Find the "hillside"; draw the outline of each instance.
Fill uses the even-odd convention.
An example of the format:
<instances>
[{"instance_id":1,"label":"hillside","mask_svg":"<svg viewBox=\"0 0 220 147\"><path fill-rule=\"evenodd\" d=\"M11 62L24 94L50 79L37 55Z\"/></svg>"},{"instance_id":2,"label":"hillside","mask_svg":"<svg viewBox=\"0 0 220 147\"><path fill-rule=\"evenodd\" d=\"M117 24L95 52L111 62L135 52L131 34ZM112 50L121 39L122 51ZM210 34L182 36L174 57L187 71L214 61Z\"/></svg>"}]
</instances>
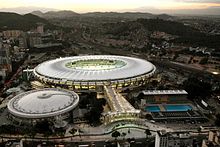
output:
<instances>
[{"instance_id":1,"label":"hillside","mask_svg":"<svg viewBox=\"0 0 220 147\"><path fill-rule=\"evenodd\" d=\"M122 13L114 12L92 12L80 14L76 13L72 11L51 11L44 13L43 13L40 11L34 11L31 13L40 17L48 19L57 18L63 19L63 18L67 19L68 18L78 17L89 18L117 18L126 19L135 20L139 18L149 19L153 18L168 19L174 19L175 17L170 15L164 14L159 15L155 15L150 13L132 12L126 12Z\"/></svg>"},{"instance_id":2,"label":"hillside","mask_svg":"<svg viewBox=\"0 0 220 147\"><path fill-rule=\"evenodd\" d=\"M195 35L198 36L203 34L201 33L197 30L188 26L186 26L181 23L172 21L168 21L160 19L139 19L135 21L124 22L112 23L104 24L103 26L105 29L107 34L117 35L121 35L129 33L134 31L140 28L144 29L144 30L152 32L156 31L165 32L165 33L177 36L183 37Z\"/></svg>"},{"instance_id":3,"label":"hillside","mask_svg":"<svg viewBox=\"0 0 220 147\"><path fill-rule=\"evenodd\" d=\"M111 12L90 12L92 13L88 13L82 14L82 16L89 17L101 17L116 18L125 18L130 19L145 18L150 18L154 17L154 15L150 13L139 13L127 12L123 13Z\"/></svg>"},{"instance_id":4,"label":"hillside","mask_svg":"<svg viewBox=\"0 0 220 147\"><path fill-rule=\"evenodd\" d=\"M195 35L197 36L202 34L197 30L189 26L185 26L183 23L172 21L168 21L160 19L138 19L137 22L143 25L147 30L152 31L158 31L165 32L169 34L180 36L188 36Z\"/></svg>"},{"instance_id":5,"label":"hillside","mask_svg":"<svg viewBox=\"0 0 220 147\"><path fill-rule=\"evenodd\" d=\"M40 17L47 19L60 18L70 18L79 16L81 15L72 11L62 10L64 11L49 11L45 13L44 13L40 11L34 11L30 13Z\"/></svg>"},{"instance_id":6,"label":"hillside","mask_svg":"<svg viewBox=\"0 0 220 147\"><path fill-rule=\"evenodd\" d=\"M122 13L112 12L91 12L93 13L88 13L82 14L82 16L91 17L101 17L105 18L103 17L114 18L122 18L134 20L141 18L146 19L151 19L156 18L168 20L166 19L175 19L175 17L170 15L164 14L157 15L150 13L133 12L126 12Z\"/></svg>"},{"instance_id":7,"label":"hillside","mask_svg":"<svg viewBox=\"0 0 220 147\"><path fill-rule=\"evenodd\" d=\"M127 38L130 40L142 40L143 38L147 38L146 35L156 31L164 32L171 35L178 36L175 40L172 41L176 42L181 43L198 46L205 46L213 48L219 48L220 44L219 39L220 41L220 35L210 35L203 33L202 33L198 30L189 26L185 26L184 24L178 22L159 19L139 19L135 21L125 22L111 23L105 24L103 25L104 31L103 35L106 36L110 36L113 38Z\"/></svg>"},{"instance_id":8,"label":"hillside","mask_svg":"<svg viewBox=\"0 0 220 147\"><path fill-rule=\"evenodd\" d=\"M27 31L36 27L37 25L37 23L41 23L45 24L45 27L48 28L54 28L55 26L51 24L46 20L35 15L31 14L21 15L14 13L0 12L0 30L11 29L17 29Z\"/></svg>"}]
</instances>

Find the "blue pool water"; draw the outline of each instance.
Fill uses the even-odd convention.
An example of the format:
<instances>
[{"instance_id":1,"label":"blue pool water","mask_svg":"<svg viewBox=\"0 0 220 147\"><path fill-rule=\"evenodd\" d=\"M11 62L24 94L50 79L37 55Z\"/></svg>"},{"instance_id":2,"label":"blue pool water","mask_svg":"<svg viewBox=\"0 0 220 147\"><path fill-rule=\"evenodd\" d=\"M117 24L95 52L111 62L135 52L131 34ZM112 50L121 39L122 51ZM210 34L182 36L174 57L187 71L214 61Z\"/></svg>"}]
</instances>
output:
<instances>
[{"instance_id":1,"label":"blue pool water","mask_svg":"<svg viewBox=\"0 0 220 147\"><path fill-rule=\"evenodd\" d=\"M145 109L146 111L151 112L160 112L160 110L159 106L146 106Z\"/></svg>"},{"instance_id":2,"label":"blue pool water","mask_svg":"<svg viewBox=\"0 0 220 147\"><path fill-rule=\"evenodd\" d=\"M188 105L163 105L163 106L167 112L178 111L185 111L192 110L192 107Z\"/></svg>"}]
</instances>

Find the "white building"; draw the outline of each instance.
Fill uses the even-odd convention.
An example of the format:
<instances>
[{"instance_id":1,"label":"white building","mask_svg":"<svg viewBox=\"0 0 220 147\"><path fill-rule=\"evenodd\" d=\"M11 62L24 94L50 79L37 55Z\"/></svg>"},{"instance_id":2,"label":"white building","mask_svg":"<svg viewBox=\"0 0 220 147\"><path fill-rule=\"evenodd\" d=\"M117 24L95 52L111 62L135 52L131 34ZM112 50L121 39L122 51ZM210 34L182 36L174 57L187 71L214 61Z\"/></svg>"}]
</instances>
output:
<instances>
[{"instance_id":1,"label":"white building","mask_svg":"<svg viewBox=\"0 0 220 147\"><path fill-rule=\"evenodd\" d=\"M37 79L46 85L51 85L57 87L65 87L71 90L103 90L103 86L109 86L119 89L125 88L129 87L140 86L147 83L149 78L153 75L156 69L154 65L147 61L142 59L135 58L122 56L98 55L93 55L91 56L78 56L62 58L57 59L44 62L38 65L34 70L34 74Z\"/></svg>"},{"instance_id":2,"label":"white building","mask_svg":"<svg viewBox=\"0 0 220 147\"><path fill-rule=\"evenodd\" d=\"M79 101L79 97L76 93L65 90L57 89L51 88L53 89L48 89L34 90L22 93L16 96L12 99L9 102L7 106L10 114L10 118L14 121L16 121L20 123L29 124L35 124L35 123L40 121L47 120L53 122L57 122L57 120L67 120L72 116L72 112L74 108L78 105Z\"/></svg>"}]
</instances>

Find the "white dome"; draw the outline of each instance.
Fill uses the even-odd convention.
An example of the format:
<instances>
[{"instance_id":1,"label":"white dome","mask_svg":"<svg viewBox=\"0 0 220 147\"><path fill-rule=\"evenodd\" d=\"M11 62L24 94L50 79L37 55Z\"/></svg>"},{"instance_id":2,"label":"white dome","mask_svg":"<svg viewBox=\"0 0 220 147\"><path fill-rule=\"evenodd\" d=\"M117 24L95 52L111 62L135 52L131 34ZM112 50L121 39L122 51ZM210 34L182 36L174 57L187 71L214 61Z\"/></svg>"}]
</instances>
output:
<instances>
[{"instance_id":1,"label":"white dome","mask_svg":"<svg viewBox=\"0 0 220 147\"><path fill-rule=\"evenodd\" d=\"M8 108L9 112L16 116L20 117L29 118L38 118L49 117L59 115L67 112L70 111L76 107L79 101L79 97L76 93L64 90L51 88L51 89L34 90L23 93L16 96L12 99L10 100L8 104Z\"/></svg>"},{"instance_id":2,"label":"white dome","mask_svg":"<svg viewBox=\"0 0 220 147\"><path fill-rule=\"evenodd\" d=\"M60 80L77 82L86 81L84 82L103 81L111 81L125 79L134 78L139 76L146 75L154 73L155 69L156 69L154 65L149 62L145 60L131 57L120 56L102 55L92 55L90 56L80 56L61 58L44 62L37 66L34 70L34 74L39 77L43 77L50 80Z\"/></svg>"}]
</instances>

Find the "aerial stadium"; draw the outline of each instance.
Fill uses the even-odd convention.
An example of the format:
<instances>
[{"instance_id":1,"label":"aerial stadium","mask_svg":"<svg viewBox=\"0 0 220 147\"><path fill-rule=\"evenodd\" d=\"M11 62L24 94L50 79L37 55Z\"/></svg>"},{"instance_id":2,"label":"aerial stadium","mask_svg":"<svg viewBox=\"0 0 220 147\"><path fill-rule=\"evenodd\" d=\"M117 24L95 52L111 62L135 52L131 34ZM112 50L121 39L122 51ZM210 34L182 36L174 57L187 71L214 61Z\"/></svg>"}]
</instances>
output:
<instances>
[{"instance_id":1,"label":"aerial stadium","mask_svg":"<svg viewBox=\"0 0 220 147\"><path fill-rule=\"evenodd\" d=\"M11 99L8 104L9 117L14 121L21 123L28 124L34 124L37 122L45 120L49 120L49 121L61 124L60 121L65 120L69 120L67 119L71 117L73 109L78 105L79 101L79 97L75 92L64 90L52 88L49 89L47 88L45 89L28 91L20 94Z\"/></svg>"},{"instance_id":2,"label":"aerial stadium","mask_svg":"<svg viewBox=\"0 0 220 147\"><path fill-rule=\"evenodd\" d=\"M119 89L130 87L140 86L147 83L149 78L153 75L156 69L154 65L149 62L145 60L131 57L122 56L100 55L92 55L90 56L80 56L61 58L44 62L38 65L33 71L35 77L46 87L63 87L70 90L91 90L102 91L104 86L110 86Z\"/></svg>"},{"instance_id":3,"label":"aerial stadium","mask_svg":"<svg viewBox=\"0 0 220 147\"><path fill-rule=\"evenodd\" d=\"M155 73L156 67L151 63L145 60L132 57L107 55L92 55L88 56L79 56L60 58L52 60L46 61L40 64L33 69L33 74L36 80L31 82L34 89L51 88L59 88L77 92L87 92L94 91L103 94L108 103L109 110L103 113L103 117L102 119L104 124L110 124L117 121L124 121L124 120L133 122L139 119L140 115L140 110L135 109L120 93L121 90L130 89L144 85L148 83L151 76Z\"/></svg>"}]
</instances>

